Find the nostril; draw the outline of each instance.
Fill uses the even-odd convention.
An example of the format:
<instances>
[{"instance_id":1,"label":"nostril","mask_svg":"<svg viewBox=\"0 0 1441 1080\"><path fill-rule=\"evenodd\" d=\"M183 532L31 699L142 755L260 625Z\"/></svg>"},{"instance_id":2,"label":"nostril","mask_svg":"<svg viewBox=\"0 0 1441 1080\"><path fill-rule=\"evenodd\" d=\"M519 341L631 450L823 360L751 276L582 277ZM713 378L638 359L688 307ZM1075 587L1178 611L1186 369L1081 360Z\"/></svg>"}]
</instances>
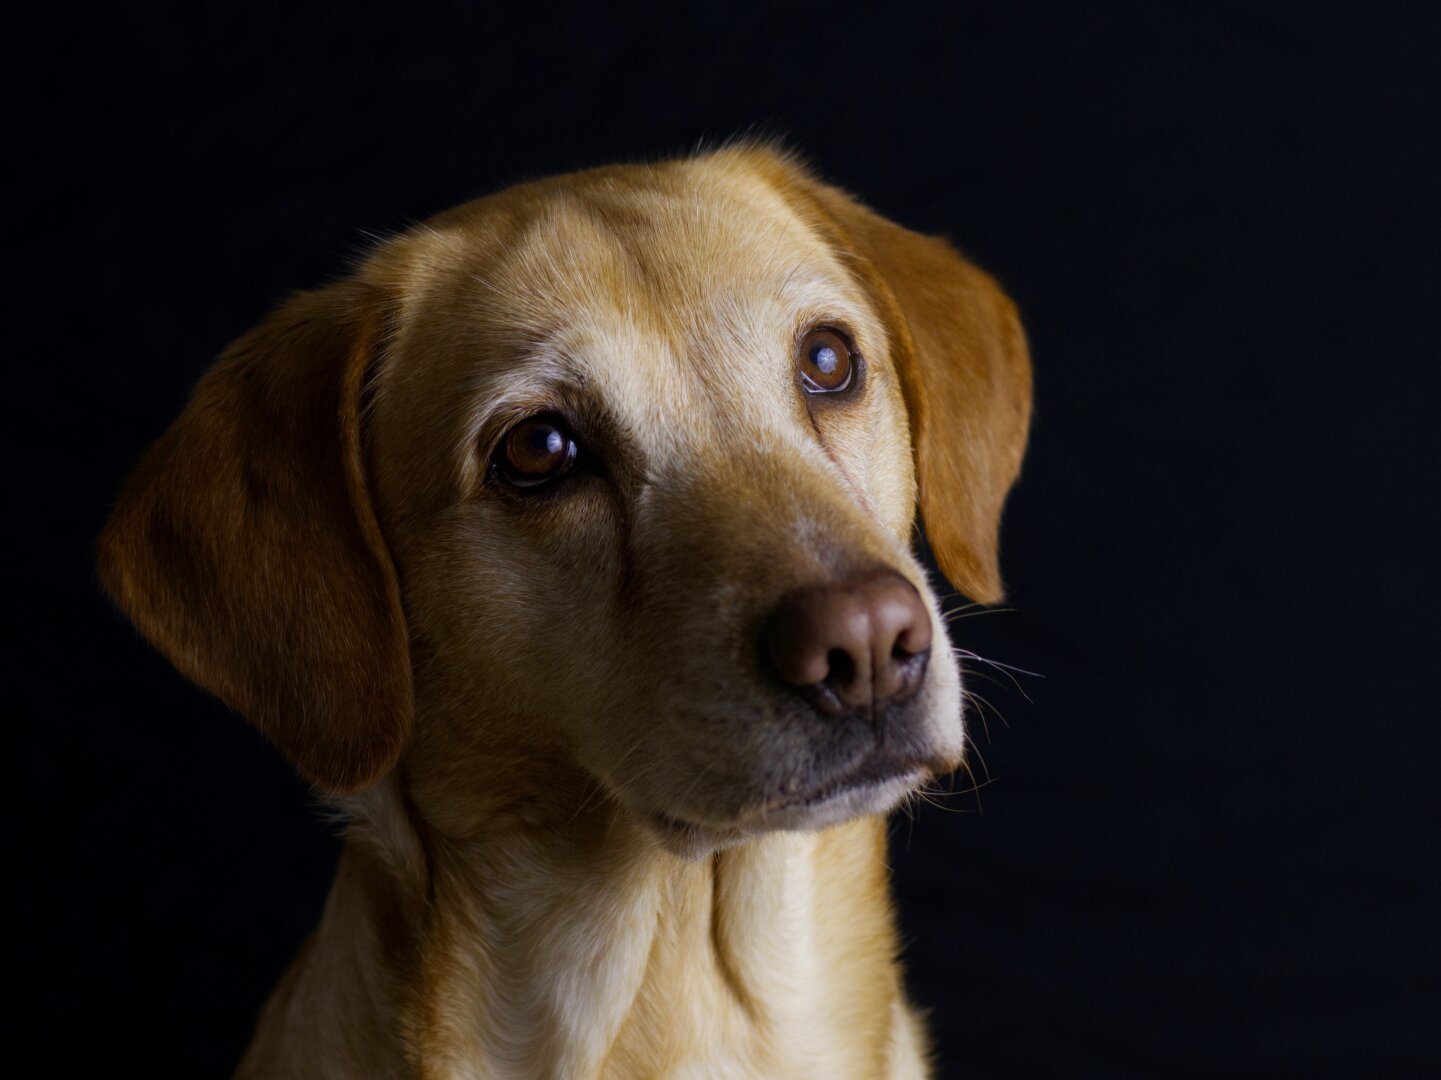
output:
<instances>
[{"instance_id":1,"label":"nostril","mask_svg":"<svg viewBox=\"0 0 1441 1080\"><path fill-rule=\"evenodd\" d=\"M914 633L909 628L897 637L890 654L892 664L903 667L915 667L919 664L923 665L928 659L931 641L929 633ZM929 618L928 613L921 611L921 617L926 619L928 629Z\"/></svg>"},{"instance_id":2,"label":"nostril","mask_svg":"<svg viewBox=\"0 0 1441 1080\"><path fill-rule=\"evenodd\" d=\"M886 614L883 632L891 638L891 657L898 659L905 659L927 651L931 645L931 626L929 613L916 591L909 583L902 580L883 598L883 609Z\"/></svg>"},{"instance_id":3,"label":"nostril","mask_svg":"<svg viewBox=\"0 0 1441 1080\"><path fill-rule=\"evenodd\" d=\"M827 676L822 681L834 687L840 687L849 686L857 677L857 667L851 655L843 649L835 648L829 651L827 655L828 671Z\"/></svg>"}]
</instances>

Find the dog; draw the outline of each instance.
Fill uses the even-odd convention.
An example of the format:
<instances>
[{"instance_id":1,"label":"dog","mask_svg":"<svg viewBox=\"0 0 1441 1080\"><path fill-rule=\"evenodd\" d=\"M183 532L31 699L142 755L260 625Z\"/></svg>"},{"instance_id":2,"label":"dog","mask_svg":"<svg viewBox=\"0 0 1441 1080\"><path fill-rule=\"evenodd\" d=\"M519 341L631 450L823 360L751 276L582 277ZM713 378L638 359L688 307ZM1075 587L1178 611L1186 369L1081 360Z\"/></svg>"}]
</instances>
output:
<instances>
[{"instance_id":1,"label":"dog","mask_svg":"<svg viewBox=\"0 0 1441 1080\"><path fill-rule=\"evenodd\" d=\"M520 185L461 206L381 243L343 280L293 298L226 350L128 482L99 541L99 575L118 605L182 673L253 722L350 821L340 865L319 926L264 1008L238 1077L921 1077L929 1071L928 1039L903 994L885 858L885 813L964 758L962 685L931 584L912 550L917 506L940 570L974 601L998 600L997 526L1026 445L1031 396L1029 353L1012 301L949 245L886 221L777 148L747 143L653 165L605 167Z\"/></svg>"}]
</instances>

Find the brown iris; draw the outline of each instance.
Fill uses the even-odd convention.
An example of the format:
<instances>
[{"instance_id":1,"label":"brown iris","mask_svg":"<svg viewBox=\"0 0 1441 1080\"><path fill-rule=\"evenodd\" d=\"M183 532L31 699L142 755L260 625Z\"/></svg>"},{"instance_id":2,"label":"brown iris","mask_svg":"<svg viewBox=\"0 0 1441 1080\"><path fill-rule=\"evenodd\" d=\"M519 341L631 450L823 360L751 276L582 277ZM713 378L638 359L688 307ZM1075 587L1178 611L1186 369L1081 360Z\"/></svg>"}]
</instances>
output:
<instances>
[{"instance_id":1,"label":"brown iris","mask_svg":"<svg viewBox=\"0 0 1441 1080\"><path fill-rule=\"evenodd\" d=\"M828 327L817 327L810 330L803 340L798 358L803 387L809 393L833 393L845 390L850 386L854 373L854 362L850 345L838 331Z\"/></svg>"},{"instance_id":2,"label":"brown iris","mask_svg":"<svg viewBox=\"0 0 1441 1080\"><path fill-rule=\"evenodd\" d=\"M573 467L578 451L577 444L560 418L553 415L541 415L525 419L510 429L502 439L495 456L495 470L502 480L514 488L527 489L536 487L559 478Z\"/></svg>"}]
</instances>

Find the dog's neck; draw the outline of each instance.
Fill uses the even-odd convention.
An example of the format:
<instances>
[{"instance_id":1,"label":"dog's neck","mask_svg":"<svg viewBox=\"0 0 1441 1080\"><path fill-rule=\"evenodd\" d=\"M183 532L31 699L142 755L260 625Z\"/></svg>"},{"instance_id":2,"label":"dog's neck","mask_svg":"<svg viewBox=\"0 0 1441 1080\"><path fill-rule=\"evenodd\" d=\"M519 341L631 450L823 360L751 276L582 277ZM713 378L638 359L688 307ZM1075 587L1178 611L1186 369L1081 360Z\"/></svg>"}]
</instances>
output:
<instances>
[{"instance_id":1,"label":"dog's neck","mask_svg":"<svg viewBox=\"0 0 1441 1080\"><path fill-rule=\"evenodd\" d=\"M418 819L392 780L362 804L320 927L267 1007L240 1075L359 1075L600 1077L650 1074L884 1076L920 1063L892 961L896 949L886 894L883 822L868 818L819 834L777 833L689 863L666 853L618 807L597 807L559 823L516 816L509 825L463 839L441 835Z\"/></svg>"}]
</instances>

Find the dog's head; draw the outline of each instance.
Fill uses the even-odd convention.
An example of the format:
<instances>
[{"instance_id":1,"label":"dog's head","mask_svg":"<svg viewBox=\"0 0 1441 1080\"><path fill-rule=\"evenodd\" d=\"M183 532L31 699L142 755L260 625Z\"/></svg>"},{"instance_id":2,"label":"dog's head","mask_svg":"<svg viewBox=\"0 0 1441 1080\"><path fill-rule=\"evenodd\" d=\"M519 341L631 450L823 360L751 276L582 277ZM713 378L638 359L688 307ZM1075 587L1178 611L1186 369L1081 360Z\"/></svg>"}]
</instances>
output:
<instances>
[{"instance_id":1,"label":"dog's head","mask_svg":"<svg viewBox=\"0 0 1441 1080\"><path fill-rule=\"evenodd\" d=\"M1029 364L1014 308L992 281L945 245L889 223L771 150L739 148L657 166L605 168L518 187L458 208L382 245L349 279L293 300L228 350L128 484L100 545L102 577L123 608L182 671L254 721L321 788L354 792L401 764L419 803L440 816L523 796L538 763L593 780L676 850L702 850L771 828L810 828L889 808L928 774L955 768L964 748L960 681L933 594L910 548L917 496L937 562L956 586L981 602L1000 597L996 547L1000 507L1020 465L1030 409Z\"/></svg>"}]
</instances>

